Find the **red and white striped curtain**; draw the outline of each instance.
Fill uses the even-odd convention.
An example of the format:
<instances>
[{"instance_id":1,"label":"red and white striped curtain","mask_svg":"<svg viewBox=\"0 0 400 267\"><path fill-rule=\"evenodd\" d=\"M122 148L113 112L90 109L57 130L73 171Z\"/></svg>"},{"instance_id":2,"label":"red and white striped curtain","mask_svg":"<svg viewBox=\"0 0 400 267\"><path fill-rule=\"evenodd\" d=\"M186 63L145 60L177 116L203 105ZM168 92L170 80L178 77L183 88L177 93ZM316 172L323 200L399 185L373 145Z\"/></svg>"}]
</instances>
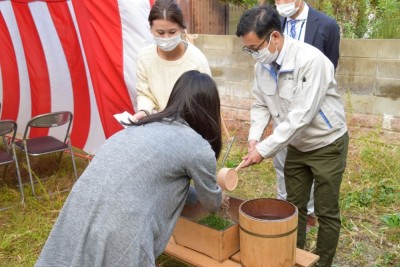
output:
<instances>
[{"instance_id":1,"label":"red and white striped curtain","mask_svg":"<svg viewBox=\"0 0 400 267\"><path fill-rule=\"evenodd\" d=\"M44 0L40 1L22 0L0 0L0 85L1 119L12 119L18 121L18 132L22 133L28 120L34 116L50 112L68 110L75 114L71 134L72 145L93 155L106 139L123 128L112 115L126 111L134 113L135 100L136 58L138 51L152 41L147 17L154 0ZM51 130L53 134L57 134L57 130ZM37 136L38 131L30 133Z\"/></svg>"}]
</instances>

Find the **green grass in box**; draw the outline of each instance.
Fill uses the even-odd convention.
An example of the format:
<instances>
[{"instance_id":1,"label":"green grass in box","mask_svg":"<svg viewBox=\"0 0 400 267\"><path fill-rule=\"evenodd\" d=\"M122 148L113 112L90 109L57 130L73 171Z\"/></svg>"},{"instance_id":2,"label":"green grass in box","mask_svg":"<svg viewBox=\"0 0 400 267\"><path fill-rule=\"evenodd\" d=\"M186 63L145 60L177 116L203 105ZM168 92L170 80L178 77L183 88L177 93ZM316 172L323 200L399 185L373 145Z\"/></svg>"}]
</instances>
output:
<instances>
[{"instance_id":1,"label":"green grass in box","mask_svg":"<svg viewBox=\"0 0 400 267\"><path fill-rule=\"evenodd\" d=\"M236 223L232 220L228 218L225 218L217 214L211 214L207 216L202 218L198 221L198 223L209 227L218 230L223 230Z\"/></svg>"}]
</instances>

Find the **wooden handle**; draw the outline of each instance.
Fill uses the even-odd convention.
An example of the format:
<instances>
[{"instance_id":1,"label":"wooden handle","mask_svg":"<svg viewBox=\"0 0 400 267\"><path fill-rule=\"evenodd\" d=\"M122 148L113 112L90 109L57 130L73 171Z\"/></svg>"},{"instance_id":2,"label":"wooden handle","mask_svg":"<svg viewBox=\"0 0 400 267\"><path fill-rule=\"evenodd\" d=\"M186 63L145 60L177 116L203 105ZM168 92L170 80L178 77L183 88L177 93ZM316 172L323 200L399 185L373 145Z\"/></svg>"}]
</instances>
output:
<instances>
[{"instance_id":1,"label":"wooden handle","mask_svg":"<svg viewBox=\"0 0 400 267\"><path fill-rule=\"evenodd\" d=\"M227 129L227 128L222 117L222 114L221 117L221 125L223 130L225 134L229 141L231 138L231 137L228 130Z\"/></svg>"},{"instance_id":2,"label":"wooden handle","mask_svg":"<svg viewBox=\"0 0 400 267\"><path fill-rule=\"evenodd\" d=\"M237 173L239 169L240 171L240 169L245 162L245 160L243 160L235 169L235 170Z\"/></svg>"}]
</instances>

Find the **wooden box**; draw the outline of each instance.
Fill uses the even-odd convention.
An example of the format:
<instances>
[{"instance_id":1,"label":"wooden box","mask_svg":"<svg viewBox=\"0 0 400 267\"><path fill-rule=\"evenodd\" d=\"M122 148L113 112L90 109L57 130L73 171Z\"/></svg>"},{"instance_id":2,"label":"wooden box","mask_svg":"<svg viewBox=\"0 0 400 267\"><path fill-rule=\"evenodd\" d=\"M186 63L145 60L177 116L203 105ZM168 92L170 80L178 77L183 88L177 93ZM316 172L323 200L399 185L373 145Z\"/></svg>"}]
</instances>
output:
<instances>
[{"instance_id":1,"label":"wooden box","mask_svg":"<svg viewBox=\"0 0 400 267\"><path fill-rule=\"evenodd\" d=\"M230 198L230 203L228 212L230 217L235 223L231 226L223 230L217 230L201 224L197 222L200 218L206 217L209 213L203 208L199 202L193 206L185 206L177 223L173 233L176 244L186 247L204 254L220 262L225 260L240 250L239 241L239 226L238 219L239 207L243 200L234 198Z\"/></svg>"}]
</instances>

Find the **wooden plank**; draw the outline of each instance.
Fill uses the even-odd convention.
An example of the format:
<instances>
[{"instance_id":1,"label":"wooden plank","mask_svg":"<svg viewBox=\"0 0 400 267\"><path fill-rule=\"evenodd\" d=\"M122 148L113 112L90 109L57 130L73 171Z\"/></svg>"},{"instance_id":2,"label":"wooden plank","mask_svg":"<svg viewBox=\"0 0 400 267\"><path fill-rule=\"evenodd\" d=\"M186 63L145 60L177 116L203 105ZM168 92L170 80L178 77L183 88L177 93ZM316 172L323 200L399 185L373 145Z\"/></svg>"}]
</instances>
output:
<instances>
[{"instance_id":1,"label":"wooden plank","mask_svg":"<svg viewBox=\"0 0 400 267\"><path fill-rule=\"evenodd\" d=\"M301 249L297 248L296 249L296 262L295 266L298 267L309 267L316 263L318 261L319 257L319 256ZM237 253L230 257L231 260L237 262L241 262L240 253L239 251L238 253Z\"/></svg>"},{"instance_id":2,"label":"wooden plank","mask_svg":"<svg viewBox=\"0 0 400 267\"><path fill-rule=\"evenodd\" d=\"M182 261L188 264L199 267L239 267L243 266L239 263L236 263L230 260L226 260L221 263L205 255L179 245L170 242L165 249L164 253L172 257Z\"/></svg>"},{"instance_id":3,"label":"wooden plank","mask_svg":"<svg viewBox=\"0 0 400 267\"><path fill-rule=\"evenodd\" d=\"M226 34L226 27L227 15L226 4L221 2L218 0L177 0L177 2L181 7L188 29L189 33L204 34Z\"/></svg>"},{"instance_id":4,"label":"wooden plank","mask_svg":"<svg viewBox=\"0 0 400 267\"><path fill-rule=\"evenodd\" d=\"M297 248L296 253L296 265L294 266L302 267L306 267L311 266L316 263L319 259L319 256L301 249Z\"/></svg>"},{"instance_id":5,"label":"wooden plank","mask_svg":"<svg viewBox=\"0 0 400 267\"><path fill-rule=\"evenodd\" d=\"M221 263L205 255L188 248L181 246L176 244L172 236L164 252L166 254L172 257L182 261L188 264L198 267L241 267L240 251L232 256L231 256L230 260L226 260ZM314 254L297 248L296 251L296 267L309 267L318 262L319 256Z\"/></svg>"},{"instance_id":6,"label":"wooden plank","mask_svg":"<svg viewBox=\"0 0 400 267\"><path fill-rule=\"evenodd\" d=\"M191 7L191 2L188 0L177 0L177 2L181 9L183 14L184 20L186 23L187 31L191 34L193 30L191 16L192 18Z\"/></svg>"}]
</instances>

